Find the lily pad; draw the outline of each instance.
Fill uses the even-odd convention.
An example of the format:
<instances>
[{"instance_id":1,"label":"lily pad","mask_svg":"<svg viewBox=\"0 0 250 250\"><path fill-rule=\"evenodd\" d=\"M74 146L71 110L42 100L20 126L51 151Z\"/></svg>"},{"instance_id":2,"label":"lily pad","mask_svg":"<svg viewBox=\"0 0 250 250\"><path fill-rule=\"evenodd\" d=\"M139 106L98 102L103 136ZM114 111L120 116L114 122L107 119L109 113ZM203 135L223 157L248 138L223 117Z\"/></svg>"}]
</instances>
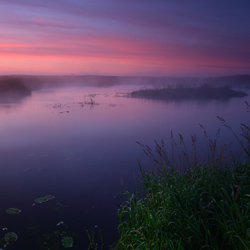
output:
<instances>
[{"instance_id":1,"label":"lily pad","mask_svg":"<svg viewBox=\"0 0 250 250\"><path fill-rule=\"evenodd\" d=\"M36 203L42 203L47 202L47 201L52 199L55 198L53 195L45 195L45 196L38 198L34 200Z\"/></svg>"},{"instance_id":2,"label":"lily pad","mask_svg":"<svg viewBox=\"0 0 250 250\"><path fill-rule=\"evenodd\" d=\"M64 237L62 240L62 244L65 248L69 248L73 246L73 241L72 237Z\"/></svg>"},{"instance_id":3,"label":"lily pad","mask_svg":"<svg viewBox=\"0 0 250 250\"><path fill-rule=\"evenodd\" d=\"M16 234L13 232L8 232L10 233L6 233L4 237L5 241L8 243L15 242L18 238L17 234Z\"/></svg>"},{"instance_id":4,"label":"lily pad","mask_svg":"<svg viewBox=\"0 0 250 250\"><path fill-rule=\"evenodd\" d=\"M20 209L16 208L9 208L7 209L6 210L6 211L8 214L15 215L20 213L22 211Z\"/></svg>"},{"instance_id":5,"label":"lily pad","mask_svg":"<svg viewBox=\"0 0 250 250\"><path fill-rule=\"evenodd\" d=\"M44 198L47 198L45 199L50 200L56 198L52 195L45 195Z\"/></svg>"}]
</instances>

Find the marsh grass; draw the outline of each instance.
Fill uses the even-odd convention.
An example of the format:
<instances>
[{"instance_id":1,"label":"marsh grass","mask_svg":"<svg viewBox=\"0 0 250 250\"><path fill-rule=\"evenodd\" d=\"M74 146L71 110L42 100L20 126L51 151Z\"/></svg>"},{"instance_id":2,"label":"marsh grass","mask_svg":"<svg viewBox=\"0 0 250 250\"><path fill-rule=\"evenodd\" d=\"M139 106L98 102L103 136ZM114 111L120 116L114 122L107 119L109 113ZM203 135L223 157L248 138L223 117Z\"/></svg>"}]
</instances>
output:
<instances>
[{"instance_id":1,"label":"marsh grass","mask_svg":"<svg viewBox=\"0 0 250 250\"><path fill-rule=\"evenodd\" d=\"M100 240L101 244L100 242L98 246L98 242L95 239L95 234L93 230L91 235L87 230L87 235L89 239L89 245L88 250L102 250L103 248L103 240L101 230L99 231L100 235Z\"/></svg>"},{"instance_id":2,"label":"marsh grass","mask_svg":"<svg viewBox=\"0 0 250 250\"><path fill-rule=\"evenodd\" d=\"M212 85L208 84L203 84L199 86L192 86L178 85L174 86L170 85L166 87L150 89L145 88L137 91L132 91L130 94L131 97L138 98L159 99L172 101L173 100L177 101L188 100L209 100L213 99L220 100L227 100L233 97L243 97L248 95L245 92L232 89L230 86L216 87Z\"/></svg>"},{"instance_id":3,"label":"marsh grass","mask_svg":"<svg viewBox=\"0 0 250 250\"><path fill-rule=\"evenodd\" d=\"M121 237L115 249L248 249L250 246L249 230L250 226L249 216L250 204L249 184L250 178L250 165L245 163L237 166L231 171L227 168L223 169L219 167L209 168L205 166L196 166L190 169L185 173L176 170L172 168L162 171L161 175L148 174L141 169L143 177L143 183L144 193L135 195L127 193L127 200L121 207L118 213L120 220L119 230Z\"/></svg>"},{"instance_id":4,"label":"marsh grass","mask_svg":"<svg viewBox=\"0 0 250 250\"><path fill-rule=\"evenodd\" d=\"M155 161L155 168L148 174L139 163L142 179L142 191L135 194L125 193L125 202L120 206L118 213L120 222L119 227L120 238L116 245L113 249L153 249L157 250L178 249L250 249L250 162L248 157L243 162L232 156L225 160L224 154L229 145L224 145L219 149L217 140L220 135L220 130L217 131L215 139L211 139L205 128L201 124L207 143L208 155L206 160L199 159L196 150L196 135L191 136L193 151L190 157L185 146L183 137L179 134L179 143L175 140L172 131L170 143L171 147L167 152L164 140L159 143L155 141L155 150L138 142L147 156ZM250 134L249 125L241 124L241 136L236 135L223 118L218 117L222 124L234 134L244 152L249 156ZM250 106L246 103L249 112Z\"/></svg>"}]
</instances>

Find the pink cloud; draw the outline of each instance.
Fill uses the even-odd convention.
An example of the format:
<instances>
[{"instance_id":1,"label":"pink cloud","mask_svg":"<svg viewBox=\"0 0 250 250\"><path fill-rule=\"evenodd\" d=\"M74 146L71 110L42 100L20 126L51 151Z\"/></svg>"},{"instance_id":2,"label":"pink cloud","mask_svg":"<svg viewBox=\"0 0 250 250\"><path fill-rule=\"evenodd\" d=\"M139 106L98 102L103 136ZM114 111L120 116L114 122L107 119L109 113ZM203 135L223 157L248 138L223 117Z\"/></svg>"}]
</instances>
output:
<instances>
[{"instance_id":1,"label":"pink cloud","mask_svg":"<svg viewBox=\"0 0 250 250\"><path fill-rule=\"evenodd\" d=\"M132 3L120 3L108 0L105 4L96 4L92 2L86 2L85 6L81 1L62 2L60 6L59 1L50 2L46 0L42 2L10 0L4 4L0 12L1 35L0 40L0 66L2 72L18 72L25 71L46 73L61 72L73 73L77 72L86 73L91 72L113 74L150 74L155 71L161 74L218 74L220 70L225 73L249 72L250 60L250 35L246 33L244 24L240 29L234 29L238 24L216 18L211 18L206 11L200 12L187 12L177 4L163 4L163 2L154 3L150 0L143 6L136 1Z\"/></svg>"}]
</instances>

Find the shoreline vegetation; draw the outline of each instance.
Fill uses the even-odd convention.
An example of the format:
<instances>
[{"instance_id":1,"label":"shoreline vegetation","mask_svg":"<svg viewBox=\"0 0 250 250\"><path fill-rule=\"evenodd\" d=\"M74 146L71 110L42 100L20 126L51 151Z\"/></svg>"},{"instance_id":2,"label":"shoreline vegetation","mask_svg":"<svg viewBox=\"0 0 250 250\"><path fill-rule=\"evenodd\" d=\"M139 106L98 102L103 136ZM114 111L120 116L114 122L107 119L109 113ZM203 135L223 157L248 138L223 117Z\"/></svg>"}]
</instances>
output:
<instances>
[{"instance_id":1,"label":"shoreline vegetation","mask_svg":"<svg viewBox=\"0 0 250 250\"><path fill-rule=\"evenodd\" d=\"M234 97L244 97L248 95L248 94L242 91L233 90L230 86L219 87L215 87L208 84L204 84L197 87L183 86L184 85L176 86L170 86L162 88L147 89L143 89L136 91L131 92L130 95L133 98L156 99L169 101L176 100L174 101L189 100L213 100L211 99L220 100L227 100Z\"/></svg>"},{"instance_id":2,"label":"shoreline vegetation","mask_svg":"<svg viewBox=\"0 0 250 250\"><path fill-rule=\"evenodd\" d=\"M4 76L0 77L0 103L10 103L19 101L26 97L31 96L32 91L31 90L28 86L26 86L24 82L18 77L7 76L3 77Z\"/></svg>"},{"instance_id":3,"label":"shoreline vegetation","mask_svg":"<svg viewBox=\"0 0 250 250\"><path fill-rule=\"evenodd\" d=\"M0 94L17 93L24 93L26 94L31 92L31 90L25 84L21 78L13 76L7 76L5 77L0 77Z\"/></svg>"},{"instance_id":4,"label":"shoreline vegetation","mask_svg":"<svg viewBox=\"0 0 250 250\"><path fill-rule=\"evenodd\" d=\"M218 145L216 139L211 139L203 127L204 135L207 139L208 149L208 159L201 161L196 153L196 135L191 136L193 149L192 155L188 155L184 143L183 137L179 134L179 144L173 137L171 132L170 151L166 149L165 141L155 142L155 150L138 142L145 154L156 164L150 173L146 172L140 164L141 177L139 181L142 189L135 193L125 192L125 200L118 210L120 239L110 248L114 250L132 250L136 249L145 250L151 249L160 250L219 249L250 249L250 129L249 125L241 124L241 137L237 136L223 118L218 117L222 124L234 134L242 149L246 154L246 159L242 161L238 160L236 156L231 157L227 162L224 154L218 151ZM24 97L30 95L33 90L41 86L35 87L36 81L25 82L25 78L12 76L0 76L0 96L14 91ZM223 99L247 95L241 91L232 92L231 87L221 87L215 88L208 85L197 87L168 87L174 92L179 89L183 91L178 98L186 97L189 90L191 94L187 98L205 90L207 96L211 88L215 93L215 100L220 92ZM103 249L103 243L98 245L94 241L94 236L88 234L90 241L89 249ZM96 105L92 99L84 104ZM250 105L246 103L248 113L250 110ZM159 92L163 89L155 89Z\"/></svg>"},{"instance_id":5,"label":"shoreline vegetation","mask_svg":"<svg viewBox=\"0 0 250 250\"><path fill-rule=\"evenodd\" d=\"M239 143L241 148L246 154L245 160L241 160L234 154L229 160L224 156L225 152L219 152L216 139L211 139L203 126L204 134L208 143L208 158L204 161L199 160L196 153L196 136L191 136L193 149L193 153L190 157L186 151L183 138L180 134L178 144L171 133L170 143L173 151L166 150L166 146L163 140L159 143L155 140L155 150L137 141L147 156L154 162L155 168L148 174L140 164L142 191L135 193L125 192L125 200L118 210L119 222L118 228L120 236L119 240L111 249L116 250L151 249L162 250L217 249L215 250L226 249L230 250L239 249L250 249L250 159L250 125L241 124L241 137L238 137L222 117L217 117L228 130L233 133ZM248 113L250 110L250 105L246 102ZM173 156L178 149L177 158ZM219 129L215 137L219 136Z\"/></svg>"},{"instance_id":6,"label":"shoreline vegetation","mask_svg":"<svg viewBox=\"0 0 250 250\"><path fill-rule=\"evenodd\" d=\"M186 86L190 86L194 84L198 86L203 83L219 87L226 85L228 85L233 88L250 88L250 75L247 74L243 75L219 76L215 77L173 77L141 76L123 76L101 75L77 75L71 74L73 75L12 75L0 76L0 81L7 77L11 77L18 78L28 87L32 90L38 90L44 88L49 88L69 86L80 86L103 87L107 87L125 84L128 85L155 86L163 86L165 87L171 84L177 86L181 85Z\"/></svg>"}]
</instances>

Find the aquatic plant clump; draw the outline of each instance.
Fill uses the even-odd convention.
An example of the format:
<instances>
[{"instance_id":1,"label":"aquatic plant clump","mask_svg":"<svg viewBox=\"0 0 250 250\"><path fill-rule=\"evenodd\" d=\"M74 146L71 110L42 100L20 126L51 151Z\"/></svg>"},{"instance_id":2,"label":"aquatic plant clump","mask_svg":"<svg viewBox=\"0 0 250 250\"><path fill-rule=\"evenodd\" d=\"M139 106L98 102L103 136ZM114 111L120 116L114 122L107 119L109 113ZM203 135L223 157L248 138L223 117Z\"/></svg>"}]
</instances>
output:
<instances>
[{"instance_id":1,"label":"aquatic plant clump","mask_svg":"<svg viewBox=\"0 0 250 250\"><path fill-rule=\"evenodd\" d=\"M73 241L72 237L64 237L62 240L62 244L65 248L69 248L73 246Z\"/></svg>"},{"instance_id":2,"label":"aquatic plant clump","mask_svg":"<svg viewBox=\"0 0 250 250\"><path fill-rule=\"evenodd\" d=\"M46 202L55 198L53 195L45 195L45 196L38 198L33 201L36 203L42 203Z\"/></svg>"},{"instance_id":3,"label":"aquatic plant clump","mask_svg":"<svg viewBox=\"0 0 250 250\"><path fill-rule=\"evenodd\" d=\"M212 99L221 100L227 100L234 97L242 97L247 96L246 92L234 90L227 86L223 87L213 87L212 85L204 84L198 87L182 86L169 86L165 88L153 89L143 89L136 91L131 92L131 97L136 98L161 99L159 100L180 100L178 101L185 100L208 100Z\"/></svg>"},{"instance_id":4,"label":"aquatic plant clump","mask_svg":"<svg viewBox=\"0 0 250 250\"><path fill-rule=\"evenodd\" d=\"M7 209L6 210L6 211L8 214L15 215L20 213L22 211L20 209L16 208L9 208Z\"/></svg>"},{"instance_id":5,"label":"aquatic plant clump","mask_svg":"<svg viewBox=\"0 0 250 250\"><path fill-rule=\"evenodd\" d=\"M14 242L17 241L18 238L17 234L16 234L13 232L8 232L10 233L6 233L4 237L4 240L8 243Z\"/></svg>"}]
</instances>

